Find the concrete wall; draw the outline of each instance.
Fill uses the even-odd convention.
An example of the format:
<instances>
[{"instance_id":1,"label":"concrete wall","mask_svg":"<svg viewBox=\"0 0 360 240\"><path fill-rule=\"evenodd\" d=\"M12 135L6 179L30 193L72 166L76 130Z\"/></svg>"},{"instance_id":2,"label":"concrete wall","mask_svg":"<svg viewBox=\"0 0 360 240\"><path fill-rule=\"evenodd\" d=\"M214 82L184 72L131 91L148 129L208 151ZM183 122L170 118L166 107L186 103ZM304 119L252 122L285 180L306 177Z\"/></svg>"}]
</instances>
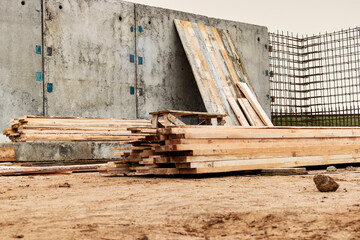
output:
<instances>
[{"instance_id":1,"label":"concrete wall","mask_svg":"<svg viewBox=\"0 0 360 240\"><path fill-rule=\"evenodd\" d=\"M36 45L41 47L42 43L41 26L41 0L26 0L23 5L18 1L1 1L0 4L0 95L0 130L6 128L10 119L24 115L43 115L43 83L41 78L39 79L42 69L42 59L41 54L36 54ZM0 142L6 140L6 137L0 134ZM36 72L38 72L38 82L36 79Z\"/></svg>"},{"instance_id":2,"label":"concrete wall","mask_svg":"<svg viewBox=\"0 0 360 240\"><path fill-rule=\"evenodd\" d=\"M183 110L206 111L203 103L193 74L175 27L173 20L180 19L208 24L208 18L206 17L187 13L141 5L136 5L136 13L137 33L136 38L137 56L143 58L143 64L137 66L138 89L142 88L142 94L139 94L138 109L138 116L144 118L148 117L148 112L168 109ZM139 33L139 27L143 30Z\"/></svg>"},{"instance_id":3,"label":"concrete wall","mask_svg":"<svg viewBox=\"0 0 360 240\"><path fill-rule=\"evenodd\" d=\"M204 16L113 0L26 0L24 6L18 1L1 1L0 6L0 25L5 37L0 38L0 81L3 86L0 90L3 101L0 102L0 128L4 129L11 118L27 114L38 115L84 116L101 117L149 117L148 112L167 109L205 111L203 103L190 67L173 22L175 18L197 22L221 28L228 29L241 55L257 94L266 111L270 116L269 87L269 80L265 73L269 66L268 53L265 45L268 41L267 27L210 18ZM44 64L43 82L37 82L35 78L36 72L41 72ZM43 35L43 59L35 51L35 45L42 45ZM41 21L41 2L43 6L43 21ZM41 23L43 23L43 34L41 34ZM52 92L47 88L52 84ZM129 60L134 56L134 63ZM143 64L138 64L141 57Z\"/></svg>"},{"instance_id":4,"label":"concrete wall","mask_svg":"<svg viewBox=\"0 0 360 240\"><path fill-rule=\"evenodd\" d=\"M134 27L135 20L134 15L134 4L113 0L103 0L99 1L91 0L86 1L62 0L44 0L44 44L46 49L51 48L51 55L46 51L44 56L45 70L45 114L53 116L77 116L100 117L121 117L136 118L136 95L131 95L130 88L136 86L135 69L135 63L130 63L130 55L135 53L135 32L130 30ZM52 84L53 88L52 92L47 91L47 84Z\"/></svg>"}]
</instances>

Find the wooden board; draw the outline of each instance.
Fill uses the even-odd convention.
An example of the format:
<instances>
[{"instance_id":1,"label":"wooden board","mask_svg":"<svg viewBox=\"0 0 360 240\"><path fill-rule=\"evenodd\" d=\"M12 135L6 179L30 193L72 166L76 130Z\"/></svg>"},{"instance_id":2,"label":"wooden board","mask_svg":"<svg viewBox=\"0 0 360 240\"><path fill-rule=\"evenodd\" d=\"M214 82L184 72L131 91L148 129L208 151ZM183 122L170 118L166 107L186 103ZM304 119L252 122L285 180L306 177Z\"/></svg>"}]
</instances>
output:
<instances>
[{"instance_id":1,"label":"wooden board","mask_svg":"<svg viewBox=\"0 0 360 240\"><path fill-rule=\"evenodd\" d=\"M272 122L271 121L263 109L255 95L250 89L246 83L244 83L238 82L237 84L241 91L245 96L251 105L258 114L258 116L262 119L263 123L267 126L273 126Z\"/></svg>"},{"instance_id":2,"label":"wooden board","mask_svg":"<svg viewBox=\"0 0 360 240\"><path fill-rule=\"evenodd\" d=\"M238 99L241 95L236 83L244 82L250 85L247 73L241 61L234 45L227 31L203 25L180 20L174 20L179 35L196 80L199 89L203 99L205 107L209 113L221 113L229 115L225 119L225 125L239 125L236 115L228 101L229 98Z\"/></svg>"},{"instance_id":3,"label":"wooden board","mask_svg":"<svg viewBox=\"0 0 360 240\"><path fill-rule=\"evenodd\" d=\"M3 162L16 161L16 159L14 147L0 147L0 162Z\"/></svg>"},{"instance_id":4,"label":"wooden board","mask_svg":"<svg viewBox=\"0 0 360 240\"><path fill-rule=\"evenodd\" d=\"M265 126L265 125L253 108L250 104L248 100L245 98L239 98L238 101L239 104L246 117L252 126Z\"/></svg>"}]
</instances>

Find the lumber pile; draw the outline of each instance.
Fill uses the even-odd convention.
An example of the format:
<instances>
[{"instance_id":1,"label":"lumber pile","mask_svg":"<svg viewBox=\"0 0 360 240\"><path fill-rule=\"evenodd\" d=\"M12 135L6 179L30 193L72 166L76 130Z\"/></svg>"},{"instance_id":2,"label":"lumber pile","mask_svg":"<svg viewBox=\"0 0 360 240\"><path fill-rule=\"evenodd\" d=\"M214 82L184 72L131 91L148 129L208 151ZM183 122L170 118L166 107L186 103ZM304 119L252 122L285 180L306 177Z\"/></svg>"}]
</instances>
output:
<instances>
[{"instance_id":1,"label":"lumber pile","mask_svg":"<svg viewBox=\"0 0 360 240\"><path fill-rule=\"evenodd\" d=\"M295 167L317 165L323 165L360 162L360 128L290 127L233 127L211 126L173 126L175 127L158 128L156 133L139 140L132 142L132 152L124 153L123 157L119 162L112 164L112 171L116 174L156 174L160 175L169 174L187 174L214 173L272 168ZM120 165L118 171L116 163Z\"/></svg>"},{"instance_id":2,"label":"lumber pile","mask_svg":"<svg viewBox=\"0 0 360 240\"><path fill-rule=\"evenodd\" d=\"M191 67L206 109L210 113L217 113L226 114L225 121L225 126L273 126L271 121L261 107L259 102L253 89L247 72L239 54L228 31L200 24L175 19L174 22Z\"/></svg>"},{"instance_id":3,"label":"lumber pile","mask_svg":"<svg viewBox=\"0 0 360 240\"><path fill-rule=\"evenodd\" d=\"M41 141L129 141L138 139L149 134L145 133L133 133L126 129L133 127L151 127L151 121L147 119L128 119L106 118L95 118L73 117L43 117L25 116L23 117L14 119L9 122L10 128L3 130L3 134L10 138L12 142Z\"/></svg>"}]
</instances>

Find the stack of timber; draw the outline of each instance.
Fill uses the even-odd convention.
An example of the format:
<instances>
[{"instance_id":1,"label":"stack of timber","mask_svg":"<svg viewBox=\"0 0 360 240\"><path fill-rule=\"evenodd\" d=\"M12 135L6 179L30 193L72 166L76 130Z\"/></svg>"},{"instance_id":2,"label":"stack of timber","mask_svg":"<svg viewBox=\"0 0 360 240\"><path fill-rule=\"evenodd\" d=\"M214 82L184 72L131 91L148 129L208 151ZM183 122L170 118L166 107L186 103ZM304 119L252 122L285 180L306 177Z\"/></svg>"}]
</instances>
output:
<instances>
[{"instance_id":1,"label":"stack of timber","mask_svg":"<svg viewBox=\"0 0 360 240\"><path fill-rule=\"evenodd\" d=\"M232 127L210 126L177 126L173 127L158 128L157 133L132 143L133 147L131 153L127 153L117 164L121 164L117 174L155 174L159 175L170 174L189 174L212 173L262 169L336 164L360 162L360 128L294 127ZM113 165L112 171L116 171L116 165Z\"/></svg>"},{"instance_id":2,"label":"stack of timber","mask_svg":"<svg viewBox=\"0 0 360 240\"><path fill-rule=\"evenodd\" d=\"M12 142L41 141L122 141L126 142L138 139L150 134L146 133L133 133L126 129L133 127L151 127L151 121L147 119L128 119L106 118L95 118L73 117L43 117L25 116L23 117L14 119L10 121L10 128L3 130L3 134L10 138Z\"/></svg>"},{"instance_id":3,"label":"stack of timber","mask_svg":"<svg viewBox=\"0 0 360 240\"><path fill-rule=\"evenodd\" d=\"M239 54L228 31L217 28L175 19L174 22L191 67L206 109L210 113L217 113L226 114L224 126L274 126L262 108L251 85L249 77Z\"/></svg>"}]
</instances>

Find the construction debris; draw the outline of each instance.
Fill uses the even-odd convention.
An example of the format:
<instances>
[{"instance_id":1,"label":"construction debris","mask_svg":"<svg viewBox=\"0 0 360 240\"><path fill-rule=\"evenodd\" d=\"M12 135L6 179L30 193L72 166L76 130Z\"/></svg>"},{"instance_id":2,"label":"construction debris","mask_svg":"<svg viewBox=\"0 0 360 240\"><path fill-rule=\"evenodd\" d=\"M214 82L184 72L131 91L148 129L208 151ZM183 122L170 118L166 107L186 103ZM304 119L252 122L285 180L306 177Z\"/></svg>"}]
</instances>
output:
<instances>
[{"instance_id":1,"label":"construction debris","mask_svg":"<svg viewBox=\"0 0 360 240\"><path fill-rule=\"evenodd\" d=\"M3 134L9 137L12 142L41 141L126 141L139 139L149 134L143 134L133 133L126 129L133 127L151 127L151 121L147 119L128 119L106 118L95 118L73 117L45 117L25 116L23 117L14 119L10 121L10 128L4 129Z\"/></svg>"},{"instance_id":2,"label":"construction debris","mask_svg":"<svg viewBox=\"0 0 360 240\"><path fill-rule=\"evenodd\" d=\"M335 180L334 179L330 177L325 175L324 175L319 174L315 175L313 179L316 185L317 189L321 192L334 192L339 188L339 184L335 182Z\"/></svg>"}]
</instances>

